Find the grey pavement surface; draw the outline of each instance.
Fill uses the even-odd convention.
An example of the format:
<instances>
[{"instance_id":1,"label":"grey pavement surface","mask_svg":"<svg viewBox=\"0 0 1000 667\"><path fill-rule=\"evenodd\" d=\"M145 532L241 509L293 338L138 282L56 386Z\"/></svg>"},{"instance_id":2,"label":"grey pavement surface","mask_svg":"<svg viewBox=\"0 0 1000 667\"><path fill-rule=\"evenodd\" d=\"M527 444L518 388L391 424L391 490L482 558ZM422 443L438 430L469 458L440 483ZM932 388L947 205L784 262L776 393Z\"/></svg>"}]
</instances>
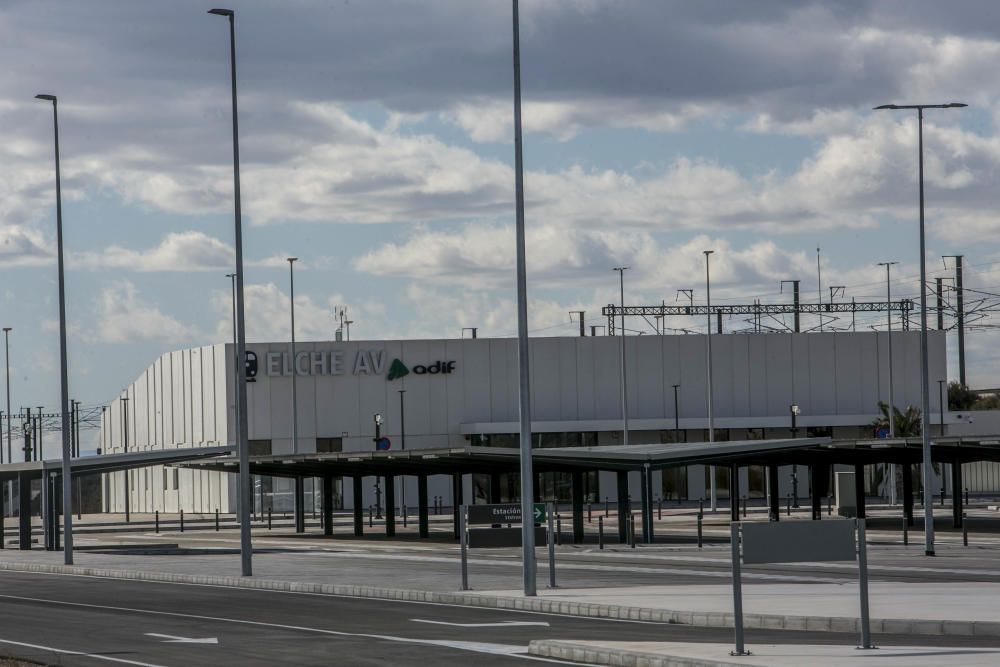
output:
<instances>
[{"instance_id":1,"label":"grey pavement surface","mask_svg":"<svg viewBox=\"0 0 1000 667\"><path fill-rule=\"evenodd\" d=\"M723 644L731 638L731 630L581 618L558 615L322 595L309 595L181 584L139 582L77 576L0 572L0 608L4 621L0 634L0 651L16 657L63 665L125 664L170 667L181 665L389 665L444 664L516 665L532 659L526 652L532 640L635 642L673 641ZM748 641L761 643L788 642L806 645L850 645L856 637L831 633L749 631ZM937 643L968 651L991 645L980 639L946 638ZM910 637L881 637L883 646L913 644Z\"/></svg>"}]
</instances>

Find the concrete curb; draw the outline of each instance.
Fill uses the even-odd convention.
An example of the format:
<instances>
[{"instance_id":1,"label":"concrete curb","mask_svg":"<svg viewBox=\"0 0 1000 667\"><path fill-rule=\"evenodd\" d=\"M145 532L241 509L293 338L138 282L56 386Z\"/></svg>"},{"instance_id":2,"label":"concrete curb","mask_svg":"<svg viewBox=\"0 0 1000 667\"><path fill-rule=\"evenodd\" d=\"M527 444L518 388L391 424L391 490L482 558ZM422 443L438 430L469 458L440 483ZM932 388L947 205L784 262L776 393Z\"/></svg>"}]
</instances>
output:
<instances>
[{"instance_id":1,"label":"concrete curb","mask_svg":"<svg viewBox=\"0 0 1000 667\"><path fill-rule=\"evenodd\" d=\"M624 649L618 649L587 645L558 640L532 640L529 645L529 655L546 658L570 661L593 665L603 665L619 667L755 667L744 663L725 661L707 660Z\"/></svg>"},{"instance_id":2,"label":"concrete curb","mask_svg":"<svg viewBox=\"0 0 1000 667\"><path fill-rule=\"evenodd\" d=\"M696 612L562 601L545 598L505 597L467 592L438 592L351 585L285 581L231 576L185 574L0 561L0 571L11 571L78 575L140 581L218 586L261 590L420 602L570 615L575 616L689 625L701 627L734 627L733 614L724 612ZM871 632L881 634L899 634L929 636L957 636L1000 637L1000 622L905 619L871 619ZM744 627L751 629L778 629L861 634L858 618L753 614L744 614Z\"/></svg>"}]
</instances>

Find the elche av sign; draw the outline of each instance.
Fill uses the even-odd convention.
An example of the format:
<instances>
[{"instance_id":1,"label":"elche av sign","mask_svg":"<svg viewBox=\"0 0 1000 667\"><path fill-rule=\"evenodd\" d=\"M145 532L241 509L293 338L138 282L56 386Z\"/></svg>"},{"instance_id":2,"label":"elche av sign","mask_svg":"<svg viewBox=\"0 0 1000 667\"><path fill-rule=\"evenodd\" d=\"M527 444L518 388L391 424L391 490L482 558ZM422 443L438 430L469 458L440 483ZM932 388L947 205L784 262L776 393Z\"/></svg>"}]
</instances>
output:
<instances>
[{"instance_id":1,"label":"elche av sign","mask_svg":"<svg viewBox=\"0 0 1000 667\"><path fill-rule=\"evenodd\" d=\"M344 350L310 351L297 352L295 356L295 370L297 376L382 375L389 371L388 380L397 379L409 374L424 375L450 374L455 370L456 360L440 360L427 364L417 364L409 366L399 359L394 359L387 364L389 358L384 350L373 350L359 349L351 356ZM267 376L271 377L292 376L291 354L287 352L266 352L265 357L265 367Z\"/></svg>"}]
</instances>

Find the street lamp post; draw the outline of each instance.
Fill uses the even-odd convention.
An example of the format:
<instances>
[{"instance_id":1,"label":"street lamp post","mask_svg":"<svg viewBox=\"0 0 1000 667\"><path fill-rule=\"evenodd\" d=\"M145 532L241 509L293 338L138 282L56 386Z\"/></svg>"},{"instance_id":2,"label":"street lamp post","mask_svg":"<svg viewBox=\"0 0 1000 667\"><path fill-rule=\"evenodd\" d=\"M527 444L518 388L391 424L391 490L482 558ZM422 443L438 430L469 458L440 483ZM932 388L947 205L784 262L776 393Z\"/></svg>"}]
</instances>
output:
<instances>
[{"instance_id":1,"label":"street lamp post","mask_svg":"<svg viewBox=\"0 0 1000 667\"><path fill-rule=\"evenodd\" d=\"M13 327L4 327L5 345L6 383L6 404L7 426L7 459L8 463L13 463L11 438L12 428L11 422L12 420L11 406L10 385L9 343L9 334Z\"/></svg>"},{"instance_id":2,"label":"street lamp post","mask_svg":"<svg viewBox=\"0 0 1000 667\"><path fill-rule=\"evenodd\" d=\"M294 263L298 258L290 256L287 260L289 264L290 276L290 314L291 336L290 348L291 364L292 394L292 435L293 453L299 453L298 440L297 403L297 383L296 379L297 375L295 330L294 281Z\"/></svg>"},{"instance_id":3,"label":"street lamp post","mask_svg":"<svg viewBox=\"0 0 1000 667\"><path fill-rule=\"evenodd\" d=\"M629 442L628 429L627 377L626 367L625 344L625 337L624 288L623 279L624 271L630 267L615 267L613 270L618 272L620 276L620 294L621 316L620 342L619 346L620 350L620 358L621 370L620 374L622 405L623 427L623 445L628 446Z\"/></svg>"},{"instance_id":4,"label":"street lamp post","mask_svg":"<svg viewBox=\"0 0 1000 667\"><path fill-rule=\"evenodd\" d=\"M122 412L122 427L123 453L128 453L128 416L127 411L129 399L127 395L121 398ZM131 471L127 469L124 472L124 511L126 524L130 522L130 477Z\"/></svg>"},{"instance_id":5,"label":"street lamp post","mask_svg":"<svg viewBox=\"0 0 1000 667\"><path fill-rule=\"evenodd\" d=\"M535 534L533 522L526 518L533 515L533 495L534 479L532 455L529 356L526 273L523 158L522 136L519 22L519 0L512 0L512 21L514 117L516 238L516 266L519 384L519 432L520 480L522 523L522 558L523 590L524 596L536 596Z\"/></svg>"},{"instance_id":6,"label":"street lamp post","mask_svg":"<svg viewBox=\"0 0 1000 667\"><path fill-rule=\"evenodd\" d=\"M60 359L61 407L62 463L63 511L64 528L64 561L66 565L73 565L72 502L72 491L69 408L67 348L63 245L59 143L57 101L56 95L40 94L35 98L52 102L53 114L56 191L58 292L60 327Z\"/></svg>"},{"instance_id":7,"label":"street lamp post","mask_svg":"<svg viewBox=\"0 0 1000 667\"><path fill-rule=\"evenodd\" d=\"M383 519L381 508L381 496L380 477L376 475L375 489L376 501L376 519ZM381 413L374 413L373 418L375 429L375 433L374 440L377 449L378 446L378 442L381 436L380 431L383 420ZM392 511L390 507L388 511Z\"/></svg>"},{"instance_id":8,"label":"street lamp post","mask_svg":"<svg viewBox=\"0 0 1000 667\"><path fill-rule=\"evenodd\" d=\"M679 442L679 408L678 391L681 384L673 384L672 386L674 394L675 430L675 442Z\"/></svg>"},{"instance_id":9,"label":"street lamp post","mask_svg":"<svg viewBox=\"0 0 1000 667\"><path fill-rule=\"evenodd\" d=\"M252 576L252 548L250 526L251 493L249 475L247 400L245 377L245 363L246 357L245 342L244 289L241 209L238 128L238 117L235 52L235 13L228 9L211 9L208 13L228 18L230 31L230 47L234 188L236 280L237 344L235 364L237 373L237 445L239 456L239 492L241 571L243 576Z\"/></svg>"},{"instance_id":10,"label":"street lamp post","mask_svg":"<svg viewBox=\"0 0 1000 667\"><path fill-rule=\"evenodd\" d=\"M942 109L967 107L965 103L949 103L945 104L903 105L892 104L877 106L874 110L916 110L918 119L918 158L919 214L920 305L921 317L920 339L921 347L921 418L924 522L925 530L925 556L935 556L933 517L933 496L930 482L933 473L929 419L929 385L927 329L926 264L924 194L923 143L922 129L924 109Z\"/></svg>"},{"instance_id":11,"label":"street lamp post","mask_svg":"<svg viewBox=\"0 0 1000 667\"><path fill-rule=\"evenodd\" d=\"M889 376L888 389L888 394L889 438L895 438L893 379L892 328L891 289L891 281L890 272L891 266L899 263L891 260L891 262L880 262L877 266L884 266L886 270L887 303L888 359L888 372Z\"/></svg>"},{"instance_id":12,"label":"street lamp post","mask_svg":"<svg viewBox=\"0 0 1000 667\"><path fill-rule=\"evenodd\" d=\"M714 408L712 348L712 324L710 290L710 255L714 254L714 250L706 250L702 252L705 257L706 286L707 319L708 327L706 341L707 373L708 436L709 443L714 443ZM712 513L717 511L716 466L710 466L710 505Z\"/></svg>"},{"instance_id":13,"label":"street lamp post","mask_svg":"<svg viewBox=\"0 0 1000 667\"><path fill-rule=\"evenodd\" d=\"M793 499L793 507L799 508L798 495L798 486L797 465L793 463L791 476ZM797 437L797 431L796 420L801 411L798 405L794 403L790 405L791 423L791 431L793 439Z\"/></svg>"},{"instance_id":14,"label":"street lamp post","mask_svg":"<svg viewBox=\"0 0 1000 667\"><path fill-rule=\"evenodd\" d=\"M404 389L398 389L400 406L400 445L401 451L405 451L405 416L404 395L407 391ZM405 488L405 475L400 475L400 505L406 505Z\"/></svg>"}]
</instances>

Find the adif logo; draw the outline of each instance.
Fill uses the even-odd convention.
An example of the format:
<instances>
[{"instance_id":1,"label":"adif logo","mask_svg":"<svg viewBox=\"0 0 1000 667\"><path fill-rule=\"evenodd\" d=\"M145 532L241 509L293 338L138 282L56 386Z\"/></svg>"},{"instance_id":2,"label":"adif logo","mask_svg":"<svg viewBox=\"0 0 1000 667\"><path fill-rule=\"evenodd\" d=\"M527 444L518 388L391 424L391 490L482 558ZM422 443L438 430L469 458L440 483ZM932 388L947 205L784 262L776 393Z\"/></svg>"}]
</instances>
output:
<instances>
[{"instance_id":1,"label":"adif logo","mask_svg":"<svg viewBox=\"0 0 1000 667\"><path fill-rule=\"evenodd\" d=\"M387 378L389 381L401 378L409 374L409 370L402 361L397 358L393 360L388 372Z\"/></svg>"},{"instance_id":2,"label":"adif logo","mask_svg":"<svg viewBox=\"0 0 1000 667\"><path fill-rule=\"evenodd\" d=\"M436 361L429 365L413 365L412 372L417 375L433 374L449 374L453 372L456 365L456 361ZM387 380L393 380L401 378L409 374L410 370L402 361L397 358L395 358L390 366L387 376Z\"/></svg>"}]
</instances>

